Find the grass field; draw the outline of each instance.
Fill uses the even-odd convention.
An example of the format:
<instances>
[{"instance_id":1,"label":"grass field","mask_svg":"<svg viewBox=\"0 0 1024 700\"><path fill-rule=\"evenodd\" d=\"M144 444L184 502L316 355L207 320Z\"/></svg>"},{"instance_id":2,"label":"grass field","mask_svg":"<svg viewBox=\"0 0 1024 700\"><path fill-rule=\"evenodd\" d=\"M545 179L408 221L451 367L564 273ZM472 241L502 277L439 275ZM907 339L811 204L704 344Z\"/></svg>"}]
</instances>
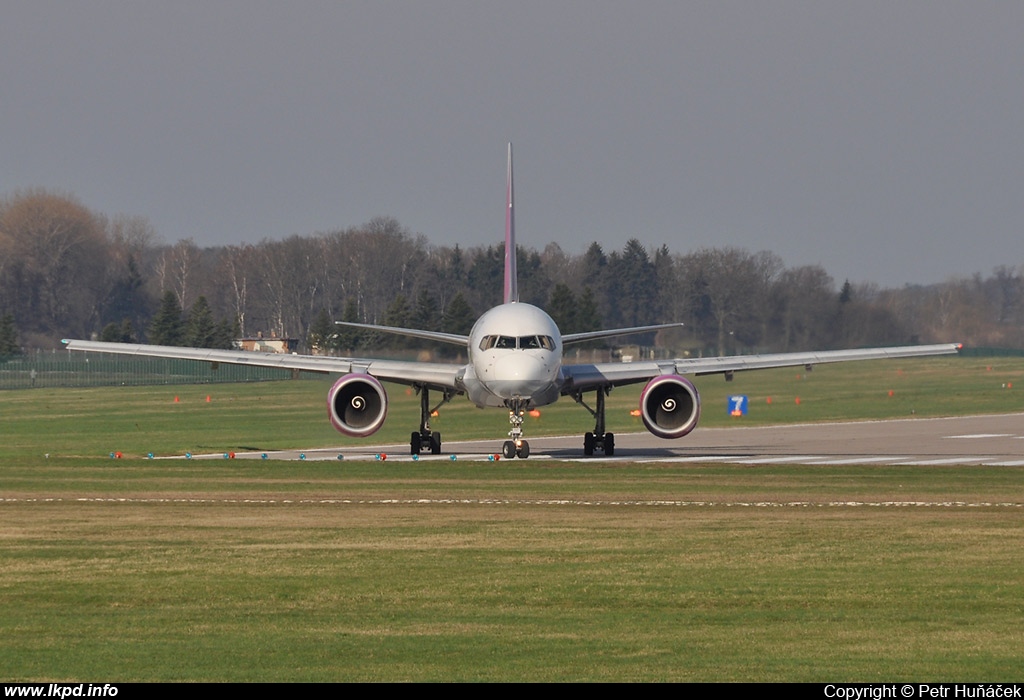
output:
<instances>
[{"instance_id":1,"label":"grass field","mask_svg":"<svg viewBox=\"0 0 1024 700\"><path fill-rule=\"evenodd\" d=\"M144 681L149 680L561 680L1014 681L1024 667L1024 468L965 467L638 465L608 459L585 463L149 461L142 455L252 448L262 450L360 444L333 433L325 417L326 381L246 385L4 392L0 396L0 676L4 680ZM726 395L747 393L752 409L742 424L1021 411L1024 361L952 358L821 367L810 373L782 370L700 380L706 425L727 425ZM435 425L450 439L503 436L508 427L502 411L479 412L461 400L443 409ZM581 432L591 427L587 413L570 403L549 408L527 426L528 434ZM393 403L381 442L404 441L416 420L417 401L390 386ZM608 418L618 432L637 428L629 414L638 391L614 391ZM934 505L882 505L894 501Z\"/></svg>"},{"instance_id":2,"label":"grass field","mask_svg":"<svg viewBox=\"0 0 1024 700\"><path fill-rule=\"evenodd\" d=\"M418 423L419 400L408 388L389 384L388 418L383 429L366 441L344 437L332 429L326 417L326 396L332 380L308 380L244 384L35 390L0 392L0 457L61 456L102 456L117 451L136 456L251 449L264 450L405 443ZM700 426L759 425L788 422L1017 412L1024 410L1024 359L935 358L922 360L866 362L822 366L809 373L801 368L738 373L733 382L725 382L720 375L696 378L703 405ZM498 447L509 429L505 411L477 409L458 396L431 422L446 440L492 438ZM545 434L582 434L594 426L589 414L569 399L563 399L524 423L527 437ZM637 407L640 386L616 388L608 399L608 429L616 432L643 431L641 421L629 413ZM741 420L728 417L726 407L729 394L748 394L751 413Z\"/></svg>"}]
</instances>

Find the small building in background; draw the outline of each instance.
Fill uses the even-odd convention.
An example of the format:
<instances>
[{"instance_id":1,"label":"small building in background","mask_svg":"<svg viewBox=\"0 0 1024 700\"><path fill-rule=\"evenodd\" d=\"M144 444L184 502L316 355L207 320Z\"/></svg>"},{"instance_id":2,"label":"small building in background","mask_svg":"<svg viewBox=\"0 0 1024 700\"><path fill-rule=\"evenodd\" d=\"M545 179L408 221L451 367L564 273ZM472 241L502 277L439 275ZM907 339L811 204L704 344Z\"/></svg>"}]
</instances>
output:
<instances>
[{"instance_id":1,"label":"small building in background","mask_svg":"<svg viewBox=\"0 0 1024 700\"><path fill-rule=\"evenodd\" d=\"M254 337L241 338L235 341L238 348L244 351L283 354L291 354L297 352L299 345L299 340L295 338L280 338L272 334L271 337L264 337L262 333Z\"/></svg>"}]
</instances>

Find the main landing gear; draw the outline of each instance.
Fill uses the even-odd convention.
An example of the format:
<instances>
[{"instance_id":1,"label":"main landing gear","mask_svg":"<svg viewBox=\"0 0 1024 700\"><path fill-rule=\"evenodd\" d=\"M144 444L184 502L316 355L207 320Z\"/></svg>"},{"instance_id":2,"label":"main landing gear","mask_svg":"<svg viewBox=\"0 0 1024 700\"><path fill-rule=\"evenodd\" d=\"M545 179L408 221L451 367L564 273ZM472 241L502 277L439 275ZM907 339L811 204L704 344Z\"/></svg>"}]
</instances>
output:
<instances>
[{"instance_id":1,"label":"main landing gear","mask_svg":"<svg viewBox=\"0 0 1024 700\"><path fill-rule=\"evenodd\" d=\"M509 418L511 426L509 433L511 439L504 442L502 448L502 454L504 458L509 459L516 457L524 459L528 458L530 454L529 443L522 438L522 429L527 401L520 399L513 399L506 402L509 407Z\"/></svg>"},{"instance_id":2,"label":"main landing gear","mask_svg":"<svg viewBox=\"0 0 1024 700\"><path fill-rule=\"evenodd\" d=\"M451 399L454 393L445 390L442 400L434 407L430 408L428 387L415 385L416 390L420 395L420 431L411 433L410 447L412 455L417 455L428 449L432 455L437 455L441 453L441 434L430 429L429 420L430 416Z\"/></svg>"},{"instance_id":3,"label":"main landing gear","mask_svg":"<svg viewBox=\"0 0 1024 700\"><path fill-rule=\"evenodd\" d=\"M598 449L606 456L613 456L615 448L614 433L605 432L605 398L612 389L608 387L599 387L596 392L596 409L593 409L584 402L582 392L573 393L574 400L582 406L595 417L596 424L594 431L585 433L584 438L584 456L592 456Z\"/></svg>"}]
</instances>

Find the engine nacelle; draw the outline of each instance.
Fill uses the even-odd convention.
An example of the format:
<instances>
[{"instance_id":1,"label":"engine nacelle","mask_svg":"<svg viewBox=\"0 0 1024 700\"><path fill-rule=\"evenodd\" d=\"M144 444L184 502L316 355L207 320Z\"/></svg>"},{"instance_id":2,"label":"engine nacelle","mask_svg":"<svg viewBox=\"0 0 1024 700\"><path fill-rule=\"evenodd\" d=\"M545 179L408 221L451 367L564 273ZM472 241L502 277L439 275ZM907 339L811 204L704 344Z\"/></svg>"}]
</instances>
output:
<instances>
[{"instance_id":1,"label":"engine nacelle","mask_svg":"<svg viewBox=\"0 0 1024 700\"><path fill-rule=\"evenodd\" d=\"M338 431L353 437L366 437L376 432L382 425L385 419L387 410L387 395L381 383L375 378L366 374L348 374L336 381L330 390L328 396L328 413L332 424Z\"/></svg>"},{"instance_id":2,"label":"engine nacelle","mask_svg":"<svg viewBox=\"0 0 1024 700\"><path fill-rule=\"evenodd\" d=\"M700 401L698 392L692 383L684 377L677 375L663 375L653 379L645 386L640 399L641 416L645 427L655 436L666 439L678 438L687 435L696 427L700 412Z\"/></svg>"}]
</instances>

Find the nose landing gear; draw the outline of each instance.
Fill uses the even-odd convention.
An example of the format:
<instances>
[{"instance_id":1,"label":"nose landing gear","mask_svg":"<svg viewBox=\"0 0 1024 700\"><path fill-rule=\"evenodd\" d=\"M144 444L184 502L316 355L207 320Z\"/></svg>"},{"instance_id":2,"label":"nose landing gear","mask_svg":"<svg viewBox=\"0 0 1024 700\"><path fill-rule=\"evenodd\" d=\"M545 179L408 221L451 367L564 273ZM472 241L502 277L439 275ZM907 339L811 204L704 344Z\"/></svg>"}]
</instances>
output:
<instances>
[{"instance_id":1,"label":"nose landing gear","mask_svg":"<svg viewBox=\"0 0 1024 700\"><path fill-rule=\"evenodd\" d=\"M503 443L502 452L503 456L507 459L518 457L522 459L528 458L530 454L530 450L529 443L524 440L517 441L508 440Z\"/></svg>"},{"instance_id":2,"label":"nose landing gear","mask_svg":"<svg viewBox=\"0 0 1024 700\"><path fill-rule=\"evenodd\" d=\"M507 459L518 457L522 459L528 458L530 454L529 443L522 438L522 426L524 419L527 401L519 399L514 399L507 402L510 408L509 419L511 426L509 433L510 440L504 442L502 448L502 455Z\"/></svg>"}]
</instances>

